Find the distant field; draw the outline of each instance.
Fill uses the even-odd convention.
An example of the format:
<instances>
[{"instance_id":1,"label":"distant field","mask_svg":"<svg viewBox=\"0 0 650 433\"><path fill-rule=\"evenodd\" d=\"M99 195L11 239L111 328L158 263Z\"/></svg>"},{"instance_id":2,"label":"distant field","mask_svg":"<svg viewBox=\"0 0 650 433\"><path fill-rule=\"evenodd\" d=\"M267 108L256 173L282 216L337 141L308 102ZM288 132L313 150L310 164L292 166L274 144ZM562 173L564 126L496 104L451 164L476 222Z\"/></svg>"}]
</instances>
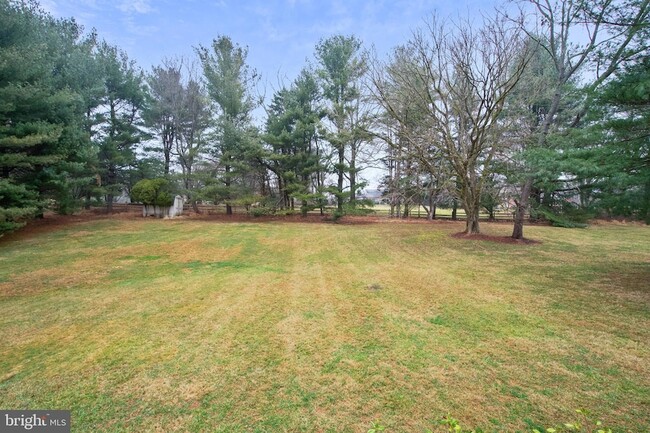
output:
<instances>
[{"instance_id":1,"label":"distant field","mask_svg":"<svg viewBox=\"0 0 650 433\"><path fill-rule=\"evenodd\" d=\"M583 230L528 226L526 235L542 242L534 245L515 245L450 238L464 226L463 222L346 224L283 222L224 222L193 219L163 220L128 218L86 221L0 240L0 408L72 409L73 432L366 432L373 421L381 421L387 432L423 432L434 427L433 421L449 412L466 425L493 431L525 431L575 419L575 409L586 408L619 432L645 432L650 424L650 228L633 225L602 225ZM502 224L482 224L485 233L507 236L512 227Z\"/></svg>"},{"instance_id":2,"label":"distant field","mask_svg":"<svg viewBox=\"0 0 650 433\"><path fill-rule=\"evenodd\" d=\"M377 216L386 216L390 214L390 206L386 204L375 204L372 209ZM420 205L409 210L410 216L413 218L427 218L427 212L425 208ZM452 215L452 208L436 208L436 218L449 219ZM503 210L495 212L495 219L500 221L513 219L513 214L508 211ZM457 218L462 219L466 217L464 209L460 206L457 210ZM487 220L489 216L489 213L485 211L480 211L480 218Z\"/></svg>"}]
</instances>

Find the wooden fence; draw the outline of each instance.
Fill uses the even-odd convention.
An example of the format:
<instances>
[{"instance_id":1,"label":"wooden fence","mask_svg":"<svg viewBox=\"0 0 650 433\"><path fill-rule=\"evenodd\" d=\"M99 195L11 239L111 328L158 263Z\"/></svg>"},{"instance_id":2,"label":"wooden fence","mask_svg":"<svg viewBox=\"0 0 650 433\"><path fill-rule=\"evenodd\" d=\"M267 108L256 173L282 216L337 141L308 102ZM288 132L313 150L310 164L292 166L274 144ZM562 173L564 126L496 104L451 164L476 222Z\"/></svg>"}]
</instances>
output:
<instances>
[{"instance_id":1,"label":"wooden fence","mask_svg":"<svg viewBox=\"0 0 650 433\"><path fill-rule=\"evenodd\" d=\"M138 204L113 204L113 211L116 213L125 213L142 214L142 205ZM222 204L216 205L200 204L198 206L200 213L208 215L226 214L226 206ZM379 206L371 210L370 216L386 217L390 218L390 211L389 207ZM494 213L494 220L499 221L513 221L513 215L511 212L502 211ZM452 220L451 209L438 209L436 213L436 219L441 220ZM411 211L408 218L413 219L427 219L427 212L420 208ZM246 207L241 206L232 206L233 212L237 214L243 214L247 213ZM193 208L188 204L184 204L183 214L193 213ZM457 220L465 220L466 216L463 210L459 209L457 213ZM480 213L480 219L484 221L489 219L488 213ZM318 215L320 210L310 211L310 215ZM326 208L327 213L333 212L335 208ZM102 207L97 210L101 211ZM397 216L392 217L397 219Z\"/></svg>"}]
</instances>

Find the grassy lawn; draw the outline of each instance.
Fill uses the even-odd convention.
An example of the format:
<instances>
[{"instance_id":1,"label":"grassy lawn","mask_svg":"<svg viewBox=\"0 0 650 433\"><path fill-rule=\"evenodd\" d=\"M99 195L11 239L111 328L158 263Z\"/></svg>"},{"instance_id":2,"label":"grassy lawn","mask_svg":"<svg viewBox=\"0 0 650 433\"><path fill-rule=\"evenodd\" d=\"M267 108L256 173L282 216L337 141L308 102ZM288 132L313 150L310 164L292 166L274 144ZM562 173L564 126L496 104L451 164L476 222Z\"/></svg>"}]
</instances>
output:
<instances>
[{"instance_id":1,"label":"grassy lawn","mask_svg":"<svg viewBox=\"0 0 650 433\"><path fill-rule=\"evenodd\" d=\"M73 432L364 432L379 419L388 432L423 432L448 412L466 425L509 432L574 420L575 409L587 408L617 431L645 432L650 423L650 228L631 225L605 225L579 230L529 226L526 235L543 242L535 245L510 245L450 238L464 223L384 223L357 225L277 222L259 223L182 220L108 219L76 223L47 232L0 241L0 409L72 409ZM486 233L508 235L510 224L481 225Z\"/></svg>"}]
</instances>

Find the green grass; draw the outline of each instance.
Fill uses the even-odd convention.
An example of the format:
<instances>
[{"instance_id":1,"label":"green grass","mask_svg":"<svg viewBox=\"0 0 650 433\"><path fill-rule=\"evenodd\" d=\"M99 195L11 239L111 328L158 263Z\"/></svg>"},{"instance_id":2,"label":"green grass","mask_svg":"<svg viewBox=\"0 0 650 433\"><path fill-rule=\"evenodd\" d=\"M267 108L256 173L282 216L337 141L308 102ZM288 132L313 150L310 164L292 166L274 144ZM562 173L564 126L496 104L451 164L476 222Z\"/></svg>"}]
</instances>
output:
<instances>
[{"instance_id":1,"label":"green grass","mask_svg":"<svg viewBox=\"0 0 650 433\"><path fill-rule=\"evenodd\" d=\"M377 419L392 432L424 432L435 419L450 412L465 425L512 432L574 419L574 409L587 408L617 431L643 432L650 422L650 228L633 225L605 225L579 230L527 226L527 236L543 242L535 245L511 245L451 238L449 234L462 230L463 223L410 224L397 222L358 225L299 223L229 223L194 220L108 219L67 225L53 231L7 239L0 243L0 408L71 409L74 432L363 432ZM507 235L511 228L505 224L481 225L490 234Z\"/></svg>"}]
</instances>

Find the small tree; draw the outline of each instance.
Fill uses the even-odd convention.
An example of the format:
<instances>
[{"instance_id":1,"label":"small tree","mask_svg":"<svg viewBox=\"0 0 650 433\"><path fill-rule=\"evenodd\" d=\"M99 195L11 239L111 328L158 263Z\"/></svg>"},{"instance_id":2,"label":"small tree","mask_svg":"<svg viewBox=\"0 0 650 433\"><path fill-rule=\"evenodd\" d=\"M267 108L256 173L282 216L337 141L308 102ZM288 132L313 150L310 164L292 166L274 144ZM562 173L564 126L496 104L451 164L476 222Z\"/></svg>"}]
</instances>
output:
<instances>
[{"instance_id":1,"label":"small tree","mask_svg":"<svg viewBox=\"0 0 650 433\"><path fill-rule=\"evenodd\" d=\"M174 201L174 195L172 190L172 186L168 180L163 178L157 178L155 179L144 179L136 183L131 190L131 197L133 201L148 205L168 207L172 205Z\"/></svg>"}]
</instances>

